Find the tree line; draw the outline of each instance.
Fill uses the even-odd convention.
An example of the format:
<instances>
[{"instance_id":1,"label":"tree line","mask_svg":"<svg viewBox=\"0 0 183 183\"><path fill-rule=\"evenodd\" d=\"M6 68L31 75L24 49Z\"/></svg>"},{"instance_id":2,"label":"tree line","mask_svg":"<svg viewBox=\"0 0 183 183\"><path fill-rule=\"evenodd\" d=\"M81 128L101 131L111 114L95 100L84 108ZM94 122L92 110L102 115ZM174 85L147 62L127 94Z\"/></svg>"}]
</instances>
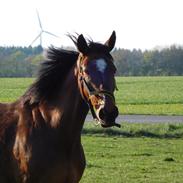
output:
<instances>
[{"instance_id":1,"label":"tree line","mask_svg":"<svg viewBox=\"0 0 183 183\"><path fill-rule=\"evenodd\" d=\"M115 60L115 63L117 67L117 75L122 76L178 76L183 75L183 49L182 47L173 45L173 46L159 50L148 50L142 51L139 49L127 50L129 49L115 49L112 54Z\"/></svg>"},{"instance_id":2,"label":"tree line","mask_svg":"<svg viewBox=\"0 0 183 183\"><path fill-rule=\"evenodd\" d=\"M117 48L113 50L112 54L114 58L115 62L114 62L117 68L117 75L120 76L168 76L183 75L183 48L175 45L170 47L159 50L147 50L143 51L139 49L133 49L133 50ZM0 77L35 77L38 69L39 63L44 60L43 53L43 49L40 45L36 47L0 47Z\"/></svg>"},{"instance_id":3,"label":"tree line","mask_svg":"<svg viewBox=\"0 0 183 183\"><path fill-rule=\"evenodd\" d=\"M36 46L38 47L0 47L0 77L34 77L36 74L38 67L40 61L44 59L43 58L42 54L43 50L41 46Z\"/></svg>"}]
</instances>

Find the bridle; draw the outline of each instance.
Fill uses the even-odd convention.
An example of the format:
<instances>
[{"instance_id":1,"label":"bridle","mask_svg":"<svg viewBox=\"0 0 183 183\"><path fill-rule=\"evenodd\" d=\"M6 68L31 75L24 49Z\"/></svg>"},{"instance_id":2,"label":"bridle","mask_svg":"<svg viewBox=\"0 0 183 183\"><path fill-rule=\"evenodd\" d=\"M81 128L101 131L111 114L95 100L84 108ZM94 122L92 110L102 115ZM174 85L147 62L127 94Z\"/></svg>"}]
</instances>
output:
<instances>
[{"instance_id":1,"label":"bridle","mask_svg":"<svg viewBox=\"0 0 183 183\"><path fill-rule=\"evenodd\" d=\"M94 89L96 88L92 86L94 85L89 81L86 81L85 77L82 77L81 80L83 83L89 95L89 99L90 99L92 95L99 95L97 96L104 95L110 97L113 101L115 104L115 99L114 95L110 92L106 90L102 90Z\"/></svg>"},{"instance_id":2,"label":"bridle","mask_svg":"<svg viewBox=\"0 0 183 183\"><path fill-rule=\"evenodd\" d=\"M88 78L84 72L83 65L82 67L82 62L83 61L79 60L78 73L78 82L82 97L86 103L88 105L91 112L92 116L95 121L97 121L97 124L100 124L101 122L99 118L97 116L94 108L91 101L92 96L100 96L104 98L107 96L111 98L114 103L115 103L115 98L112 92L105 90L97 89L93 84ZM88 95L88 97L85 96L84 91L85 90L86 90ZM104 101L102 101L98 104L103 105L104 103ZM115 123L114 126L120 127L120 125Z\"/></svg>"}]
</instances>

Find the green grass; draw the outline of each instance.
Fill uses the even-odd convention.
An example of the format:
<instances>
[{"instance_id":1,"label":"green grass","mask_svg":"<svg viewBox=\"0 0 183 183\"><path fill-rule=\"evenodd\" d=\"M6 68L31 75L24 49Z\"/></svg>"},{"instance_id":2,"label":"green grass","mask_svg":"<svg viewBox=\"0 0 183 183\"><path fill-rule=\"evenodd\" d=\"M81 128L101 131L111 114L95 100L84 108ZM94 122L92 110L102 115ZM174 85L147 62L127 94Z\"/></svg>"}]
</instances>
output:
<instances>
[{"instance_id":1,"label":"green grass","mask_svg":"<svg viewBox=\"0 0 183 183\"><path fill-rule=\"evenodd\" d=\"M82 140L85 151L87 162L87 167L82 178L81 183L148 183L181 183L183 179L183 150L182 146L183 136L183 124L123 124L122 129L120 130L110 129L106 130L99 127L95 127L90 124L86 124L83 133Z\"/></svg>"},{"instance_id":2,"label":"green grass","mask_svg":"<svg viewBox=\"0 0 183 183\"><path fill-rule=\"evenodd\" d=\"M115 92L117 104L119 108L120 113L125 114L153 114L160 115L158 114L165 115L183 115L183 77L117 77L117 83L119 91ZM30 78L0 78L0 102L10 102L15 100L24 93L26 89L34 80Z\"/></svg>"},{"instance_id":3,"label":"green grass","mask_svg":"<svg viewBox=\"0 0 183 183\"><path fill-rule=\"evenodd\" d=\"M97 127L90 123L86 123L83 130L82 141L85 151L87 162L87 166L81 181L81 183L166 183L182 183L183 177L183 150L182 146L183 140L183 124L149 124L145 123L141 124L131 124L123 123L121 129L114 128L108 129ZM116 94L117 102L121 113L128 114L172 114L183 115L183 77L123 77L117 79L118 86L119 90ZM33 79L25 78L0 78L0 102L10 102L15 100L24 93L26 89L33 81Z\"/></svg>"},{"instance_id":4,"label":"green grass","mask_svg":"<svg viewBox=\"0 0 183 183\"><path fill-rule=\"evenodd\" d=\"M31 78L0 78L0 102L10 102L14 101L22 95L24 94L24 93L28 87L33 81L33 79Z\"/></svg>"},{"instance_id":5,"label":"green grass","mask_svg":"<svg viewBox=\"0 0 183 183\"><path fill-rule=\"evenodd\" d=\"M116 93L116 100L119 107L121 113L126 114L155 114L160 115L158 114L165 115L183 115L183 77L121 77L117 78L117 82L119 90Z\"/></svg>"}]
</instances>

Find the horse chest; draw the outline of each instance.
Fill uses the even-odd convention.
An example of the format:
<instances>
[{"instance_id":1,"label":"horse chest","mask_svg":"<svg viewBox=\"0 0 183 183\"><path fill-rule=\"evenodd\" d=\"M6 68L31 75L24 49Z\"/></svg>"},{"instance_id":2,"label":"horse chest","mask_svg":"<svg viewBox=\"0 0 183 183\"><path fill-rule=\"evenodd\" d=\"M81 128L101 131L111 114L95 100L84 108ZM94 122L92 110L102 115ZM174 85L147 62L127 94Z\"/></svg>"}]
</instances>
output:
<instances>
[{"instance_id":1,"label":"horse chest","mask_svg":"<svg viewBox=\"0 0 183 183\"><path fill-rule=\"evenodd\" d=\"M43 139L42 137L34 140L38 143L31 143L35 145L30 145L32 150L30 159L27 163L29 168L28 167L27 175L25 176L29 177L25 183L33 183L37 182L44 183L48 183L52 182L53 183L78 182L84 170L85 164L85 159L83 151L80 143L73 148L69 148L69 147L64 144L66 143L56 141L52 136L51 141L49 137Z\"/></svg>"}]
</instances>

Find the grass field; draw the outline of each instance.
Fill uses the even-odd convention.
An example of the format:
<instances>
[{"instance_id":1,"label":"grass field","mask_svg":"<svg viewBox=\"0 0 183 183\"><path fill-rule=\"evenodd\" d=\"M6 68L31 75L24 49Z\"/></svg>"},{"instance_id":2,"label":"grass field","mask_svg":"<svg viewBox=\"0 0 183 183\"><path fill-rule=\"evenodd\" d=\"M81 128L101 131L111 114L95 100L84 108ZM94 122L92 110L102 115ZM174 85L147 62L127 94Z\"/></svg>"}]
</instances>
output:
<instances>
[{"instance_id":1,"label":"grass field","mask_svg":"<svg viewBox=\"0 0 183 183\"><path fill-rule=\"evenodd\" d=\"M33 81L33 79L31 78L0 78L0 102L10 102L14 101L24 93L28 87Z\"/></svg>"},{"instance_id":2,"label":"grass field","mask_svg":"<svg viewBox=\"0 0 183 183\"><path fill-rule=\"evenodd\" d=\"M115 92L118 108L119 106L120 113L125 114L151 114L174 115L183 115L183 77L117 77L117 83L119 91ZM8 102L16 100L19 96L23 94L28 86L34 81L30 78L0 78L0 102Z\"/></svg>"},{"instance_id":3,"label":"grass field","mask_svg":"<svg viewBox=\"0 0 183 183\"><path fill-rule=\"evenodd\" d=\"M100 128L92 127L92 124L86 124L83 133L82 139L85 151L87 162L87 167L83 177L81 183L153 183L182 183L183 177L183 150L182 145L183 139L183 125L179 124L123 124L121 131L112 129L106 130Z\"/></svg>"},{"instance_id":4,"label":"grass field","mask_svg":"<svg viewBox=\"0 0 183 183\"><path fill-rule=\"evenodd\" d=\"M183 77L121 77L117 78L117 82L119 90L116 93L117 102L121 113L126 114L150 114L173 115L183 115Z\"/></svg>"},{"instance_id":5,"label":"grass field","mask_svg":"<svg viewBox=\"0 0 183 183\"><path fill-rule=\"evenodd\" d=\"M121 129L112 128L110 129L103 129L99 126L95 126L91 123L85 123L82 136L82 140L87 160L87 166L81 181L81 183L166 183L182 183L183 177L183 150L182 146L183 142L183 124L131 124L123 123ZM167 115L172 114L183 115L183 77L130 77L117 78L117 80L119 91L116 92L117 103L120 109L120 112L126 114L162 114ZM10 102L15 100L24 93L26 89L33 81L33 79L7 78L0 78L0 102Z\"/></svg>"}]
</instances>

